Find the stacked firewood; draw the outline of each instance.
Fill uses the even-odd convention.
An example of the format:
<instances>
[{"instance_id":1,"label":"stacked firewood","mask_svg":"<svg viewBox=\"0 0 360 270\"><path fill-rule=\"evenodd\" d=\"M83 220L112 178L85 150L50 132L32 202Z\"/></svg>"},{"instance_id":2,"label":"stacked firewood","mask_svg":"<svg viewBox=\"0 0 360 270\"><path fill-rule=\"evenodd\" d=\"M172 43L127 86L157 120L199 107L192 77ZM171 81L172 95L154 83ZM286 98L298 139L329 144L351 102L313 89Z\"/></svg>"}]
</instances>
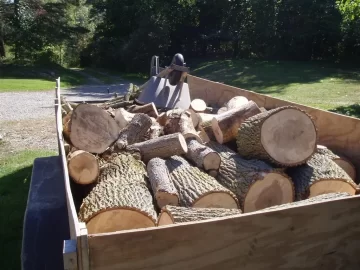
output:
<instances>
[{"instance_id":1,"label":"stacked firewood","mask_svg":"<svg viewBox=\"0 0 360 270\"><path fill-rule=\"evenodd\" d=\"M324 199L319 195L343 192L352 196L356 190L354 168L348 160L335 154L325 146L318 145L317 129L311 117L305 112L293 105L268 110L258 107L256 103L241 96L234 97L219 108L209 107L202 99L194 99L187 110L175 109L159 112L153 103L141 105L135 104L131 94L102 104L68 104L63 100L63 108L70 108L63 113L63 135L70 147L67 154L69 175L72 181L86 190L79 208L79 220L86 223L89 233L98 233L157 226L222 217L256 211L317 197Z\"/></svg>"}]
</instances>

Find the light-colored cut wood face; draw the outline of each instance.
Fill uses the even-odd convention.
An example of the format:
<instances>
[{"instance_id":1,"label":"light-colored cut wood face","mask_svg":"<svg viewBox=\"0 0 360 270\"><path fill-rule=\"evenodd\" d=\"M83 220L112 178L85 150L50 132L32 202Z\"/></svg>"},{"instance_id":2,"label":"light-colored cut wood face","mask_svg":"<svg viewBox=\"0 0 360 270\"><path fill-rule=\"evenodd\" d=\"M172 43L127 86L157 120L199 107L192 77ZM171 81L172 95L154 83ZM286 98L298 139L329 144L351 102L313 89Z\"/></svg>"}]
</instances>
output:
<instances>
[{"instance_id":1,"label":"light-colored cut wood face","mask_svg":"<svg viewBox=\"0 0 360 270\"><path fill-rule=\"evenodd\" d=\"M355 181L356 179L356 170L354 166L351 163L344 159L337 159L333 161L344 170L350 177L352 179Z\"/></svg>"},{"instance_id":2,"label":"light-colored cut wood face","mask_svg":"<svg viewBox=\"0 0 360 270\"><path fill-rule=\"evenodd\" d=\"M238 207L237 203L235 200L230 194L222 192L214 192L206 195L201 198L194 203L193 207L202 208L222 208L237 209Z\"/></svg>"},{"instance_id":3,"label":"light-colored cut wood face","mask_svg":"<svg viewBox=\"0 0 360 270\"><path fill-rule=\"evenodd\" d=\"M310 193L309 197L312 197L323 194L337 192L346 192L350 194L350 195L354 195L356 191L355 187L349 183L345 181L329 179L325 179L323 180L317 181L312 185L310 187Z\"/></svg>"},{"instance_id":4,"label":"light-colored cut wood face","mask_svg":"<svg viewBox=\"0 0 360 270\"><path fill-rule=\"evenodd\" d=\"M293 186L291 180L278 173L269 173L261 180L256 181L253 185L251 185L250 189L246 196L244 203L244 212L246 213L258 210L277 205L293 202L294 198L294 191Z\"/></svg>"},{"instance_id":5,"label":"light-colored cut wood face","mask_svg":"<svg viewBox=\"0 0 360 270\"><path fill-rule=\"evenodd\" d=\"M269 155L275 160L281 163L296 163L305 160L313 153L316 148L316 132L314 124L306 114L294 109L286 109L274 114L264 121L261 131L261 141L263 146Z\"/></svg>"},{"instance_id":6,"label":"light-colored cut wood face","mask_svg":"<svg viewBox=\"0 0 360 270\"><path fill-rule=\"evenodd\" d=\"M158 223L158 226L161 226L173 224L173 221L170 216L167 212L162 212L160 215Z\"/></svg>"},{"instance_id":7,"label":"light-colored cut wood face","mask_svg":"<svg viewBox=\"0 0 360 270\"><path fill-rule=\"evenodd\" d=\"M151 227L155 226L154 222L150 218L143 214L139 212L133 210L127 209L113 209L100 213L91 219L86 225L89 234L105 233L125 230Z\"/></svg>"},{"instance_id":8,"label":"light-colored cut wood face","mask_svg":"<svg viewBox=\"0 0 360 270\"><path fill-rule=\"evenodd\" d=\"M208 153L204 159L204 169L207 170L218 170L220 166L221 162L221 160L220 156L216 153Z\"/></svg>"},{"instance_id":9,"label":"light-colored cut wood face","mask_svg":"<svg viewBox=\"0 0 360 270\"><path fill-rule=\"evenodd\" d=\"M69 166L69 172L70 174L77 183L84 184L89 184L93 182L97 178L99 171L99 169L97 161L94 157L94 156L89 153L82 151L78 151L81 153L71 158L71 166Z\"/></svg>"},{"instance_id":10,"label":"light-colored cut wood face","mask_svg":"<svg viewBox=\"0 0 360 270\"><path fill-rule=\"evenodd\" d=\"M171 194L164 192L157 192L156 197L156 201L159 207L160 208L161 208L167 205L171 205L176 206L179 204L179 200L177 195L173 194Z\"/></svg>"}]
</instances>

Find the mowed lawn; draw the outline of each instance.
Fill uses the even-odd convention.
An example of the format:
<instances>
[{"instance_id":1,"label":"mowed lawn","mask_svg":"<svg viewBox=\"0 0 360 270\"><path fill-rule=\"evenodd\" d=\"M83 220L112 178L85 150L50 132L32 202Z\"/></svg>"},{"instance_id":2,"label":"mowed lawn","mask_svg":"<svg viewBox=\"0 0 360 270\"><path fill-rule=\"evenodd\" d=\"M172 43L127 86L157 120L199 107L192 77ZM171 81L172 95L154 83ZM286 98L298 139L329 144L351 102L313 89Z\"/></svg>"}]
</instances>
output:
<instances>
[{"instance_id":1,"label":"mowed lawn","mask_svg":"<svg viewBox=\"0 0 360 270\"><path fill-rule=\"evenodd\" d=\"M344 68L334 64L331 65L318 62L293 62L271 61L237 60L218 60L195 63L191 71L193 75L245 89L302 104L327 110L333 110L345 113L349 111L351 115L354 108L360 111L357 104L360 103L360 69L350 68Z\"/></svg>"}]
</instances>

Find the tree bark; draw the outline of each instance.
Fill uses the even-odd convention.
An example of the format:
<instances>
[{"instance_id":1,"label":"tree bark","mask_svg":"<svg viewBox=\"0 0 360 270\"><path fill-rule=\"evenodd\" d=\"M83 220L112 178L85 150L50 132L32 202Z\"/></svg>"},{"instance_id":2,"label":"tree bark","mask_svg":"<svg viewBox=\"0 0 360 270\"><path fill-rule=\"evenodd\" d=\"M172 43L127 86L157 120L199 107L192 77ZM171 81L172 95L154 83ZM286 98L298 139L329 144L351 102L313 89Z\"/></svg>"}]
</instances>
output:
<instances>
[{"instance_id":1,"label":"tree bark","mask_svg":"<svg viewBox=\"0 0 360 270\"><path fill-rule=\"evenodd\" d=\"M251 101L246 104L227 111L223 114L217 115L212 119L212 128L217 141L222 144L230 141L236 138L237 133L239 128L244 121L250 117L255 115L261 113L259 108L255 102Z\"/></svg>"},{"instance_id":2,"label":"tree bark","mask_svg":"<svg viewBox=\"0 0 360 270\"><path fill-rule=\"evenodd\" d=\"M186 158L187 158L193 162L197 167L206 170L204 171L213 170L218 170L220 166L221 160L221 159L218 153L210 148L200 143L194 139L187 139L188 152L186 154Z\"/></svg>"},{"instance_id":3,"label":"tree bark","mask_svg":"<svg viewBox=\"0 0 360 270\"><path fill-rule=\"evenodd\" d=\"M285 106L264 112L249 118L241 125L238 131L237 141L237 147L240 155L249 158L260 159L278 165L285 167L295 166L303 164L312 156L316 149L317 139L317 132L316 127L311 117L305 112L296 107L290 106Z\"/></svg>"},{"instance_id":4,"label":"tree bark","mask_svg":"<svg viewBox=\"0 0 360 270\"><path fill-rule=\"evenodd\" d=\"M179 204L179 196L177 191L169 176L169 173L164 160L160 158L154 158L149 161L147 165L147 169L149 180L151 184L152 190L158 206L160 209L167 205L175 205L175 206Z\"/></svg>"}]
</instances>

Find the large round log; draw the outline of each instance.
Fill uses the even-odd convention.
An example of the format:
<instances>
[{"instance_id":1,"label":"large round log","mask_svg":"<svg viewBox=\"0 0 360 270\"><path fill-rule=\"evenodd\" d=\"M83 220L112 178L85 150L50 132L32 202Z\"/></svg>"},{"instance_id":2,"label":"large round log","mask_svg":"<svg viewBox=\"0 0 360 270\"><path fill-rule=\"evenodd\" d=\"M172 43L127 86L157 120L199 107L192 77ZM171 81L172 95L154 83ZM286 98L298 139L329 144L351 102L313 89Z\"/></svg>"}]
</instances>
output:
<instances>
[{"instance_id":1,"label":"large round log","mask_svg":"<svg viewBox=\"0 0 360 270\"><path fill-rule=\"evenodd\" d=\"M220 166L221 160L221 159L218 153L210 148L200 143L194 139L191 138L186 140L188 148L188 150L186 154L186 158L190 160L198 167L205 170L205 171L212 170L218 170Z\"/></svg>"},{"instance_id":2,"label":"large round log","mask_svg":"<svg viewBox=\"0 0 360 270\"><path fill-rule=\"evenodd\" d=\"M98 161L95 156L85 151L81 150L77 150L68 154L68 168L69 174L72 180L79 184L83 185L87 185L92 183L96 181L98 177L99 173L99 166Z\"/></svg>"},{"instance_id":3,"label":"large round log","mask_svg":"<svg viewBox=\"0 0 360 270\"><path fill-rule=\"evenodd\" d=\"M170 174L170 178L174 184L179 194L180 206L190 207L211 208L238 208L238 202L235 195L228 189L219 184L216 179L202 171L196 167L191 165L183 158L179 156L173 156L165 161Z\"/></svg>"},{"instance_id":4,"label":"large round log","mask_svg":"<svg viewBox=\"0 0 360 270\"><path fill-rule=\"evenodd\" d=\"M152 196L148 188L146 180L146 172L143 164L126 153L122 153L113 158L108 165L103 168L99 177L100 179L99 183L95 186L84 200L80 207L79 216L79 220L86 223L89 234L110 232L149 227L155 227L157 216Z\"/></svg>"},{"instance_id":5,"label":"large round log","mask_svg":"<svg viewBox=\"0 0 360 270\"><path fill-rule=\"evenodd\" d=\"M177 191L173 183L170 179L168 170L165 163L165 160L160 158L153 158L148 162L147 167L147 171L150 183L151 183L152 190L156 200L157 204L160 209L167 205L175 205L175 206L179 204L179 196Z\"/></svg>"},{"instance_id":6,"label":"large round log","mask_svg":"<svg viewBox=\"0 0 360 270\"><path fill-rule=\"evenodd\" d=\"M354 195L356 191L356 185L346 172L334 162L325 155L315 153L310 160L308 160L306 164L292 168L288 168L287 172L292 178L294 183L296 195L296 200L301 200L327 193L342 192L346 192L352 195Z\"/></svg>"},{"instance_id":7,"label":"large round log","mask_svg":"<svg viewBox=\"0 0 360 270\"><path fill-rule=\"evenodd\" d=\"M250 212L276 205L292 202L294 201L294 187L290 178L280 170L274 169L266 163L258 160L246 160L225 146L214 142L207 143L207 145L219 153L221 157L221 162L220 169L217 176L217 180L225 187L232 191L236 195L239 200L241 208L244 212Z\"/></svg>"},{"instance_id":8,"label":"large round log","mask_svg":"<svg viewBox=\"0 0 360 270\"><path fill-rule=\"evenodd\" d=\"M214 116L212 120L212 128L217 141L222 144L230 141L235 139L237 135L239 128L244 121L250 117L255 115L261 113L259 108L255 102L251 101L247 103L233 109L227 111L219 115Z\"/></svg>"},{"instance_id":9,"label":"large round log","mask_svg":"<svg viewBox=\"0 0 360 270\"><path fill-rule=\"evenodd\" d=\"M80 104L72 111L71 119L67 124L66 132L69 136L72 145L79 149L92 153L102 153L112 144L117 140L119 132L119 127L113 118L104 110L96 106L88 104Z\"/></svg>"},{"instance_id":10,"label":"large round log","mask_svg":"<svg viewBox=\"0 0 360 270\"><path fill-rule=\"evenodd\" d=\"M316 127L311 117L305 112L294 106L285 106L264 112L249 118L242 124L238 131L238 135L236 140L238 152L241 156L248 158L264 160L282 166L287 167L300 165L306 162L313 154L316 150L317 138L317 132Z\"/></svg>"},{"instance_id":11,"label":"large round log","mask_svg":"<svg viewBox=\"0 0 360 270\"><path fill-rule=\"evenodd\" d=\"M205 220L230 216L237 215L241 214L243 212L239 209L211 208L194 208L174 206L169 205L162 208L162 209L158 219L158 226L162 226L172 224L177 224L187 222L191 222Z\"/></svg>"}]
</instances>

